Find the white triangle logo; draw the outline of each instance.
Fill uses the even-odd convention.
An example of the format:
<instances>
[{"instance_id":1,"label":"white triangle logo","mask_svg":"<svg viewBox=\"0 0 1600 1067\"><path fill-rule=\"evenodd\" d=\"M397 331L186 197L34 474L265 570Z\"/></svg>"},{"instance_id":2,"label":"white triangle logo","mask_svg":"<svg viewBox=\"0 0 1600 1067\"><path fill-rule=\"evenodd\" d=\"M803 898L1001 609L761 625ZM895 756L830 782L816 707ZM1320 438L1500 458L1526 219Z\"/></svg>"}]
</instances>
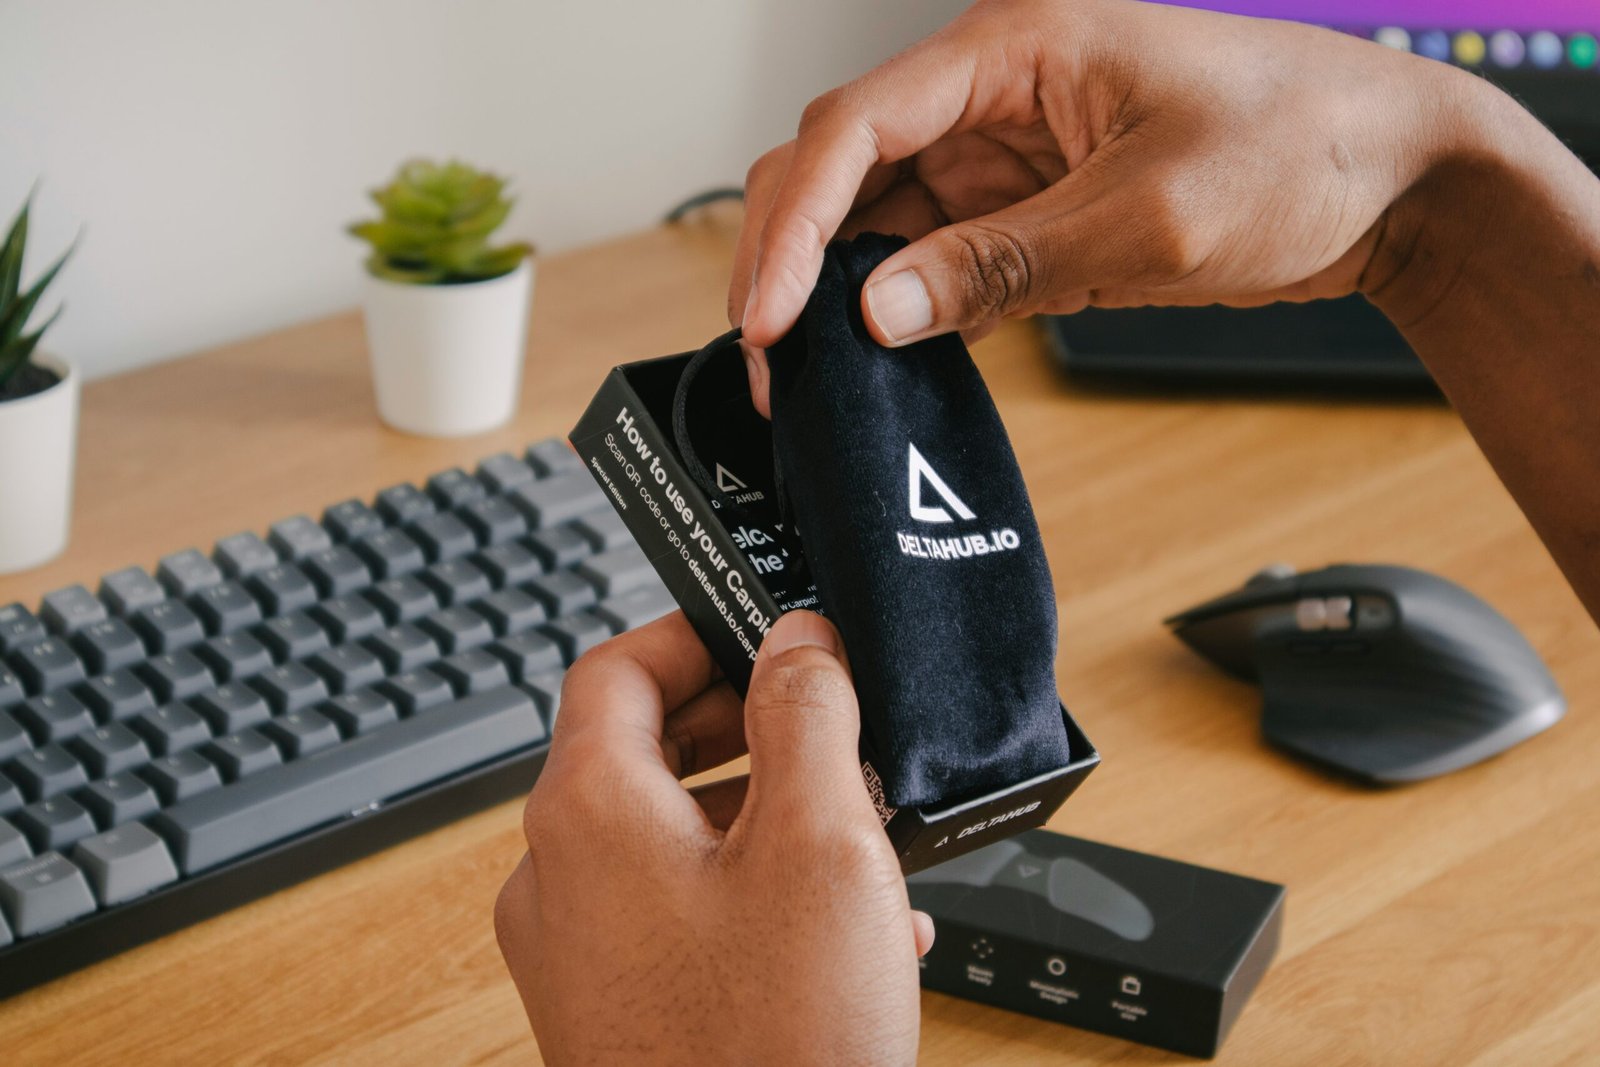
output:
<instances>
[{"instance_id":1,"label":"white triangle logo","mask_svg":"<svg viewBox=\"0 0 1600 1067\"><path fill-rule=\"evenodd\" d=\"M723 492L733 492L746 489L746 484L720 464L715 463L715 476L717 488Z\"/></svg>"},{"instance_id":2,"label":"white triangle logo","mask_svg":"<svg viewBox=\"0 0 1600 1067\"><path fill-rule=\"evenodd\" d=\"M1020 876L1024 878L1029 878L1037 875L1041 872L1042 868L1034 865L1026 864L1020 864L1017 869Z\"/></svg>"},{"instance_id":3,"label":"white triangle logo","mask_svg":"<svg viewBox=\"0 0 1600 1067\"><path fill-rule=\"evenodd\" d=\"M976 519L975 513L964 504L932 468L913 443L908 445L909 510L912 518L926 523L946 523L955 521L950 512L964 520ZM949 508L934 506L925 506L922 502L922 485L925 481Z\"/></svg>"}]
</instances>

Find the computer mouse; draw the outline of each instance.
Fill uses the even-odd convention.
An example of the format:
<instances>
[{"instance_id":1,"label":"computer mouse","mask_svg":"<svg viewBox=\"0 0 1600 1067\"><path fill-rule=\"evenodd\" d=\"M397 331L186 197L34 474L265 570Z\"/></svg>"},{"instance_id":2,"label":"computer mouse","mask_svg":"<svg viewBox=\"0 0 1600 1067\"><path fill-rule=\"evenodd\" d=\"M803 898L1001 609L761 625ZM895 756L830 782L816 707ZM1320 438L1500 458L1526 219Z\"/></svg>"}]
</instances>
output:
<instances>
[{"instance_id":1,"label":"computer mouse","mask_svg":"<svg viewBox=\"0 0 1600 1067\"><path fill-rule=\"evenodd\" d=\"M1035 856L1013 839L991 845L908 877L908 883L966 885L974 888L1007 887L1031 892L1046 899L1057 911L1091 922L1128 941L1146 941L1155 928L1151 910L1130 890L1082 861L1068 857L1049 859Z\"/></svg>"},{"instance_id":2,"label":"computer mouse","mask_svg":"<svg viewBox=\"0 0 1600 1067\"><path fill-rule=\"evenodd\" d=\"M1550 727L1565 714L1565 699L1548 669L1520 632L1484 600L1442 577L1404 566L1339 564L1301 574L1281 564L1261 571L1239 589L1165 620L1179 638L1232 676L1259 683L1263 694L1262 729L1267 741L1294 754L1371 783L1392 784L1427 779L1483 761Z\"/></svg>"}]
</instances>

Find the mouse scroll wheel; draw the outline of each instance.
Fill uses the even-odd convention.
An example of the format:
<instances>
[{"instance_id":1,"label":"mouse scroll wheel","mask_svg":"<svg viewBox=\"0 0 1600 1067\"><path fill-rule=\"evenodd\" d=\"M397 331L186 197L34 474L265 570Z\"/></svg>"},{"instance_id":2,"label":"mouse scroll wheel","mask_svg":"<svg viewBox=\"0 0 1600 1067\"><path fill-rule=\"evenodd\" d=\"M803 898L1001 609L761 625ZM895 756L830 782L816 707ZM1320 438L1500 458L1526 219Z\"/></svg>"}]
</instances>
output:
<instances>
[{"instance_id":1,"label":"mouse scroll wheel","mask_svg":"<svg viewBox=\"0 0 1600 1067\"><path fill-rule=\"evenodd\" d=\"M1273 582L1281 581L1295 577L1298 572L1292 564L1277 562L1268 565L1251 576L1246 583L1246 587L1253 587Z\"/></svg>"}]
</instances>

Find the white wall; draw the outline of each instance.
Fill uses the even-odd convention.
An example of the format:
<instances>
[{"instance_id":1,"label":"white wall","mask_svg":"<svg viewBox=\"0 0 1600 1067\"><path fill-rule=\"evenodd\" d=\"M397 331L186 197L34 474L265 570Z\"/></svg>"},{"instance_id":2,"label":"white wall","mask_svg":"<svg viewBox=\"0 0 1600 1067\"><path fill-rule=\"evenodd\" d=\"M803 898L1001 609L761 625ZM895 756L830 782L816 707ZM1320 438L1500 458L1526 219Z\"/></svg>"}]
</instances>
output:
<instances>
[{"instance_id":1,"label":"white wall","mask_svg":"<svg viewBox=\"0 0 1600 1067\"><path fill-rule=\"evenodd\" d=\"M363 193L411 154L454 155L513 175L521 199L507 229L549 251L646 226L680 198L715 184L738 184L755 155L790 136L803 103L944 23L964 5L962 0L457 0L0 0L0 217L7 219L39 177L29 271L36 271L82 227L83 244L57 285L68 309L47 342L96 375L166 358L352 305L362 250L341 228L367 210Z\"/></svg>"}]
</instances>

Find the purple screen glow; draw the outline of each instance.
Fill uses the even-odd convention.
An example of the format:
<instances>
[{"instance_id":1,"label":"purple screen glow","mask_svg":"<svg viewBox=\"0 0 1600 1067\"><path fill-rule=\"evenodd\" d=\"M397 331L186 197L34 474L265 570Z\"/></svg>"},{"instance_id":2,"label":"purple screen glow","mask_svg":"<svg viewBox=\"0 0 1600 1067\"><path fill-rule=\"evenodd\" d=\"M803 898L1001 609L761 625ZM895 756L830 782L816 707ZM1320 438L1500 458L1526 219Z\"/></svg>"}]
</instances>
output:
<instances>
[{"instance_id":1,"label":"purple screen glow","mask_svg":"<svg viewBox=\"0 0 1600 1067\"><path fill-rule=\"evenodd\" d=\"M1479 30L1511 29L1521 31L1546 30L1562 33L1600 30L1600 4L1595 0L1319 0L1169 0L1180 5L1262 17L1289 19L1346 28L1392 26L1414 29Z\"/></svg>"}]
</instances>

